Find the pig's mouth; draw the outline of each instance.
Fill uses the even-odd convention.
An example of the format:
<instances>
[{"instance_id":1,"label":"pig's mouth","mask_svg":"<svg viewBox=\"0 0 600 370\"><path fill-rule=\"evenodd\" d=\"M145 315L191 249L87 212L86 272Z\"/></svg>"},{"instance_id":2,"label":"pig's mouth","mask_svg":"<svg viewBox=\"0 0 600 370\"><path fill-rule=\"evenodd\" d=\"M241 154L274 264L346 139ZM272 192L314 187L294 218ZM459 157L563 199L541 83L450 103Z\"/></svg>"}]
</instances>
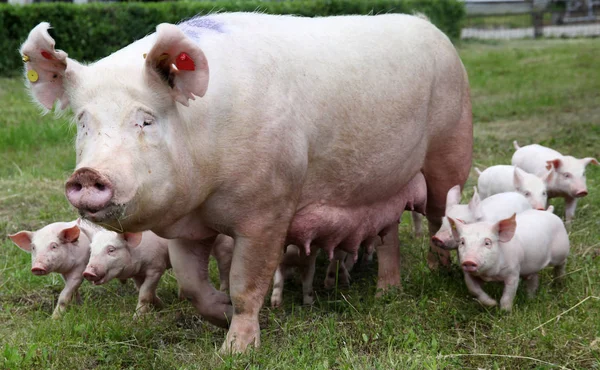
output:
<instances>
[{"instance_id":1,"label":"pig's mouth","mask_svg":"<svg viewBox=\"0 0 600 370\"><path fill-rule=\"evenodd\" d=\"M106 222L118 220L122 218L126 207L122 205L111 204L101 209L95 209L87 208L79 209L79 213L81 217L95 223Z\"/></svg>"},{"instance_id":2,"label":"pig's mouth","mask_svg":"<svg viewBox=\"0 0 600 370\"><path fill-rule=\"evenodd\" d=\"M102 275L91 272L86 271L83 275L85 279L91 282L95 285L101 285L105 283L106 281L106 275L104 274Z\"/></svg>"}]
</instances>

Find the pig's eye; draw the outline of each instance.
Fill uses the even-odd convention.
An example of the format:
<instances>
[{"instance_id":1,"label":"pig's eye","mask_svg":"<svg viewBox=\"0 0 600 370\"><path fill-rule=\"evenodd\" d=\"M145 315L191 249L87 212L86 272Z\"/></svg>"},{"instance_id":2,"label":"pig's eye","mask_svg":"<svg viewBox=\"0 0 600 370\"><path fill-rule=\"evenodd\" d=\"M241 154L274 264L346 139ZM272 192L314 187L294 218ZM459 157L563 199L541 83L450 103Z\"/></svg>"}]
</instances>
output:
<instances>
[{"instance_id":1,"label":"pig's eye","mask_svg":"<svg viewBox=\"0 0 600 370\"><path fill-rule=\"evenodd\" d=\"M32 248L32 251L35 251L35 247L33 244L31 248Z\"/></svg>"},{"instance_id":2,"label":"pig's eye","mask_svg":"<svg viewBox=\"0 0 600 370\"><path fill-rule=\"evenodd\" d=\"M562 175L566 178L570 178L571 176L571 174L569 173L565 173Z\"/></svg>"},{"instance_id":3,"label":"pig's eye","mask_svg":"<svg viewBox=\"0 0 600 370\"><path fill-rule=\"evenodd\" d=\"M52 243L50 246L50 248L54 250L57 249L58 245L56 243Z\"/></svg>"},{"instance_id":4,"label":"pig's eye","mask_svg":"<svg viewBox=\"0 0 600 370\"><path fill-rule=\"evenodd\" d=\"M143 121L143 127L150 126L152 123L152 121L147 119Z\"/></svg>"},{"instance_id":5,"label":"pig's eye","mask_svg":"<svg viewBox=\"0 0 600 370\"><path fill-rule=\"evenodd\" d=\"M485 241L485 246L487 247L491 247L492 243L492 241L491 240L486 238Z\"/></svg>"},{"instance_id":6,"label":"pig's eye","mask_svg":"<svg viewBox=\"0 0 600 370\"><path fill-rule=\"evenodd\" d=\"M547 196L547 193L545 192L542 193L543 196Z\"/></svg>"},{"instance_id":7,"label":"pig's eye","mask_svg":"<svg viewBox=\"0 0 600 370\"><path fill-rule=\"evenodd\" d=\"M115 248L114 246L109 246L107 249L108 254L110 254L114 253L116 249Z\"/></svg>"},{"instance_id":8,"label":"pig's eye","mask_svg":"<svg viewBox=\"0 0 600 370\"><path fill-rule=\"evenodd\" d=\"M461 239L460 241L460 245L463 246L465 245L465 243L464 239Z\"/></svg>"},{"instance_id":9,"label":"pig's eye","mask_svg":"<svg viewBox=\"0 0 600 370\"><path fill-rule=\"evenodd\" d=\"M531 193L529 192L525 192L525 194L523 194L527 197L530 197L531 195Z\"/></svg>"}]
</instances>

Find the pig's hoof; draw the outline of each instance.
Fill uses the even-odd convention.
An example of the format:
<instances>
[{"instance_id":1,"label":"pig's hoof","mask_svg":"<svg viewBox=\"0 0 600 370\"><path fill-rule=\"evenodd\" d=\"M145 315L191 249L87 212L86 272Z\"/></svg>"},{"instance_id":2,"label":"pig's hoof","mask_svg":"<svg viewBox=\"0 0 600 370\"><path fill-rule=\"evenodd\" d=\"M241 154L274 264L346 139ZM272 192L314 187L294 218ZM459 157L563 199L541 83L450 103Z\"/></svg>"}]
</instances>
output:
<instances>
[{"instance_id":1,"label":"pig's hoof","mask_svg":"<svg viewBox=\"0 0 600 370\"><path fill-rule=\"evenodd\" d=\"M512 311L512 303L505 303L501 302L500 307L503 311L510 312Z\"/></svg>"},{"instance_id":2,"label":"pig's hoof","mask_svg":"<svg viewBox=\"0 0 600 370\"><path fill-rule=\"evenodd\" d=\"M306 305L313 305L314 303L314 299L312 294L311 294L303 297L303 304Z\"/></svg>"},{"instance_id":3,"label":"pig's hoof","mask_svg":"<svg viewBox=\"0 0 600 370\"><path fill-rule=\"evenodd\" d=\"M497 301L491 298L478 298L478 301L483 305L489 307L493 307L497 305Z\"/></svg>"},{"instance_id":4,"label":"pig's hoof","mask_svg":"<svg viewBox=\"0 0 600 370\"><path fill-rule=\"evenodd\" d=\"M282 298L280 297L272 297L271 300L271 307L274 308L279 308L281 306L282 302Z\"/></svg>"},{"instance_id":5,"label":"pig's hoof","mask_svg":"<svg viewBox=\"0 0 600 370\"><path fill-rule=\"evenodd\" d=\"M260 329L257 322L255 324L245 321L240 322L238 321L233 323L222 346L220 351L224 354L233 354L244 353L247 349L249 345L253 345L257 349L260 345Z\"/></svg>"},{"instance_id":6,"label":"pig's hoof","mask_svg":"<svg viewBox=\"0 0 600 370\"><path fill-rule=\"evenodd\" d=\"M51 317L54 320L58 320L62 319L62 312L58 312L57 311L53 312L53 313Z\"/></svg>"}]
</instances>

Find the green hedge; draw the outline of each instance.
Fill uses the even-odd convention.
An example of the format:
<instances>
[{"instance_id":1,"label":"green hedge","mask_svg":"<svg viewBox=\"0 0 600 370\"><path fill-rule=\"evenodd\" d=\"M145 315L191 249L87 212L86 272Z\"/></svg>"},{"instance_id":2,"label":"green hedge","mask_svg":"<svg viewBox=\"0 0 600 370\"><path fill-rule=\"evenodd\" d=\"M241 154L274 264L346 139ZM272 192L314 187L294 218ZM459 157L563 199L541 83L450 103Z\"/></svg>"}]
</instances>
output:
<instances>
[{"instance_id":1,"label":"green hedge","mask_svg":"<svg viewBox=\"0 0 600 370\"><path fill-rule=\"evenodd\" d=\"M260 11L276 14L293 14L305 16L321 16L347 14L375 14L387 12L410 13L416 11L424 13L441 29L454 40L460 36L460 26L465 15L464 5L457 0L304 0L269 2L261 1L220 0L215 1L142 3L95 3L83 5L64 3L45 3L22 6L0 4L0 50L5 50L0 56L0 75L13 76L21 72L22 64L18 49L33 27L43 21L49 21L55 30L51 32L57 43L57 48L65 50L72 58L82 61L95 61L154 31L157 24L165 22L175 23L195 15L218 11Z\"/></svg>"}]
</instances>

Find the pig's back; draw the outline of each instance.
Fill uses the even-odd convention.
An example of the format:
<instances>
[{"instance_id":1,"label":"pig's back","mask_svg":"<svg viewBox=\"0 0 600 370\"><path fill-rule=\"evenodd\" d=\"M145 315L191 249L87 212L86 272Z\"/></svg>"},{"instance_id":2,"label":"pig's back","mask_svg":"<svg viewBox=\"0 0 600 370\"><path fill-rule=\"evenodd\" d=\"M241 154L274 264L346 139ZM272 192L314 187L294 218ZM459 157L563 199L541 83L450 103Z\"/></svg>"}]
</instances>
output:
<instances>
[{"instance_id":1,"label":"pig's back","mask_svg":"<svg viewBox=\"0 0 600 370\"><path fill-rule=\"evenodd\" d=\"M537 272L549 265L553 265L562 258L563 261L566 256L563 251L564 249L565 236L567 239L567 246L566 250L568 255L568 239L564 225L559 217L550 212L537 210L529 210L516 215L517 231L515 236L520 243L523 250L523 261L521 261L521 275L524 276Z\"/></svg>"},{"instance_id":2,"label":"pig's back","mask_svg":"<svg viewBox=\"0 0 600 370\"><path fill-rule=\"evenodd\" d=\"M532 144L520 148L514 153L511 161L512 165L516 166L526 171L526 172L538 175L545 173L547 169L546 170L547 161L562 157L560 153L552 149L536 144Z\"/></svg>"},{"instance_id":3,"label":"pig's back","mask_svg":"<svg viewBox=\"0 0 600 370\"><path fill-rule=\"evenodd\" d=\"M511 217L513 214L518 213L517 214L532 208L529 202L522 194L515 192L503 192L491 196L483 200L481 204L482 214L482 221L494 222Z\"/></svg>"}]
</instances>

